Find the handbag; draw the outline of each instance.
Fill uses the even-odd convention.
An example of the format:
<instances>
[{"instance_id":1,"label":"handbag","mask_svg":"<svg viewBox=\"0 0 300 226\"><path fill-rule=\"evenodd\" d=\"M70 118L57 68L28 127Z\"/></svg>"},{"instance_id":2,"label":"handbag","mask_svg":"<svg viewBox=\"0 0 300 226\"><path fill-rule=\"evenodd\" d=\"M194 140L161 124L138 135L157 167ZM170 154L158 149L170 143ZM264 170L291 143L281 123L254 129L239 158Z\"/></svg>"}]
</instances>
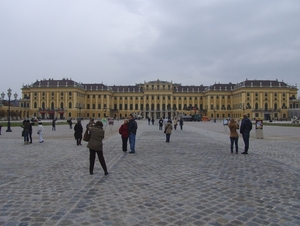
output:
<instances>
[{"instance_id":1,"label":"handbag","mask_svg":"<svg viewBox=\"0 0 300 226\"><path fill-rule=\"evenodd\" d=\"M88 142L90 139L91 135L89 133L87 128L86 130L83 137L83 141L84 141Z\"/></svg>"}]
</instances>

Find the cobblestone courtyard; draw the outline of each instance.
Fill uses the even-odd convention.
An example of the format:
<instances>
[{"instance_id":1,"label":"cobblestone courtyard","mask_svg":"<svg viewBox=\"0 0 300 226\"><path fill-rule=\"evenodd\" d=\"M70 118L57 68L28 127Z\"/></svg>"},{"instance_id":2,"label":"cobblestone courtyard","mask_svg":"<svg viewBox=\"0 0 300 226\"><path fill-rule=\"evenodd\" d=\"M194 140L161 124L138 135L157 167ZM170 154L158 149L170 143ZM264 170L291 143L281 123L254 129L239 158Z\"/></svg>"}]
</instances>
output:
<instances>
[{"instance_id":1,"label":"cobblestone courtyard","mask_svg":"<svg viewBox=\"0 0 300 226\"><path fill-rule=\"evenodd\" d=\"M45 126L44 143L39 144L35 130L33 144L24 146L21 135L21 128L12 127L13 133L2 132L0 142L0 226L27 225L42 226L49 225L162 225L246 225L250 226L261 225L300 225L300 155L299 128L278 127L264 126L264 139L255 139L255 130L251 134L249 155L230 154L229 145L229 132L221 123L201 122L186 122L182 130L173 130L170 143L165 143L165 134L155 125L148 125L146 121L138 121L139 126L136 144L136 154L122 154L120 134L116 133L122 121L117 121L111 131L107 126L104 144L104 154L110 175L105 176L98 161L95 165L94 175L89 175L88 165L89 153L85 143L81 146L76 146L72 131L65 125L57 126L57 131L51 131L51 126ZM244 146L241 137L239 143L239 152L242 152Z\"/></svg>"}]
</instances>

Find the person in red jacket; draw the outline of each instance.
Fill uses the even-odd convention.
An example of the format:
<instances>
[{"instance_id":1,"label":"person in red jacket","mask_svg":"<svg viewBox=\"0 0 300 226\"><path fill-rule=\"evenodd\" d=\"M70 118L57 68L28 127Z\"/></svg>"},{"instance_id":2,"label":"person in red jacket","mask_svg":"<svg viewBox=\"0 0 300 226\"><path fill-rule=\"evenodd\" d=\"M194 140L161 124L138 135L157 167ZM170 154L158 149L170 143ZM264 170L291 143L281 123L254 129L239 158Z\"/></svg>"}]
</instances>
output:
<instances>
[{"instance_id":1,"label":"person in red jacket","mask_svg":"<svg viewBox=\"0 0 300 226\"><path fill-rule=\"evenodd\" d=\"M129 134L128 131L128 121L129 120L125 119L123 124L121 125L119 129L119 133L121 134L122 142L122 149L125 154L127 151L127 146Z\"/></svg>"}]
</instances>

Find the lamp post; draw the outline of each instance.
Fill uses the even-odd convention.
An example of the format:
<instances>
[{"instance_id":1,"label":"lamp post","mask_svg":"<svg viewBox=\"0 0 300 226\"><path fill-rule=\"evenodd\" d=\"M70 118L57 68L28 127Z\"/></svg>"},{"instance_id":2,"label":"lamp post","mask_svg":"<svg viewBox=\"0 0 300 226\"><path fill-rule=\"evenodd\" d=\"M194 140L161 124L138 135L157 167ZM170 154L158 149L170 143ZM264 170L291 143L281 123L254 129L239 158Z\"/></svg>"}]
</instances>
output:
<instances>
[{"instance_id":1,"label":"lamp post","mask_svg":"<svg viewBox=\"0 0 300 226\"><path fill-rule=\"evenodd\" d=\"M12 132L11 127L10 118L11 114L10 109L10 100L12 93L12 91L9 87L8 92L7 94L9 99L8 102L8 119L7 128L6 132ZM2 99L4 99L5 95L3 91L1 94ZM15 100L16 99L17 99L18 94L16 92L14 95Z\"/></svg>"},{"instance_id":2,"label":"lamp post","mask_svg":"<svg viewBox=\"0 0 300 226\"><path fill-rule=\"evenodd\" d=\"M76 104L76 108L79 109L79 117L81 120L81 108L82 110L84 106L83 103L77 102Z\"/></svg>"}]
</instances>

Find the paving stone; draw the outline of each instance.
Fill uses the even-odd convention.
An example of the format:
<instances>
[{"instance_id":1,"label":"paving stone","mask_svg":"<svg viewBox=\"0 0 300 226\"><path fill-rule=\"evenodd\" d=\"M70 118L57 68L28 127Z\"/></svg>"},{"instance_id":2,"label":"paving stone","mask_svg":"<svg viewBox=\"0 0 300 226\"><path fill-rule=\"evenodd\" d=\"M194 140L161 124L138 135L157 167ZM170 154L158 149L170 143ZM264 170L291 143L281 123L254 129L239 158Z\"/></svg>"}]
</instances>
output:
<instances>
[{"instance_id":1,"label":"paving stone","mask_svg":"<svg viewBox=\"0 0 300 226\"><path fill-rule=\"evenodd\" d=\"M300 195L299 191L300 157L300 145L294 134L299 133L299 128L282 127L278 130L268 126L264 127L264 139L255 139L255 131L251 132L249 155L230 154L229 145L229 131L224 131L223 123L197 122L186 122L183 130L177 130L172 133L170 143L165 143L165 135L155 126L148 126L147 121L137 121L139 125L136 143L136 154L123 154L121 146L121 139L118 133L118 128L122 122L117 120L112 131L106 130L106 137L104 141L104 154L109 171L109 175L105 177L98 161L95 165L94 175L89 175L89 152L85 145L76 146L73 136L74 131L65 126L57 126L56 132L45 126L44 143L39 145L36 136L32 145L24 145L20 136L21 128L13 128L13 133L3 133L0 137L0 226L15 225L45 226L52 225L111 225L115 226L154 225L245 225L249 226L264 225L299 225ZM244 146L241 137L239 142L240 154Z\"/></svg>"}]
</instances>

